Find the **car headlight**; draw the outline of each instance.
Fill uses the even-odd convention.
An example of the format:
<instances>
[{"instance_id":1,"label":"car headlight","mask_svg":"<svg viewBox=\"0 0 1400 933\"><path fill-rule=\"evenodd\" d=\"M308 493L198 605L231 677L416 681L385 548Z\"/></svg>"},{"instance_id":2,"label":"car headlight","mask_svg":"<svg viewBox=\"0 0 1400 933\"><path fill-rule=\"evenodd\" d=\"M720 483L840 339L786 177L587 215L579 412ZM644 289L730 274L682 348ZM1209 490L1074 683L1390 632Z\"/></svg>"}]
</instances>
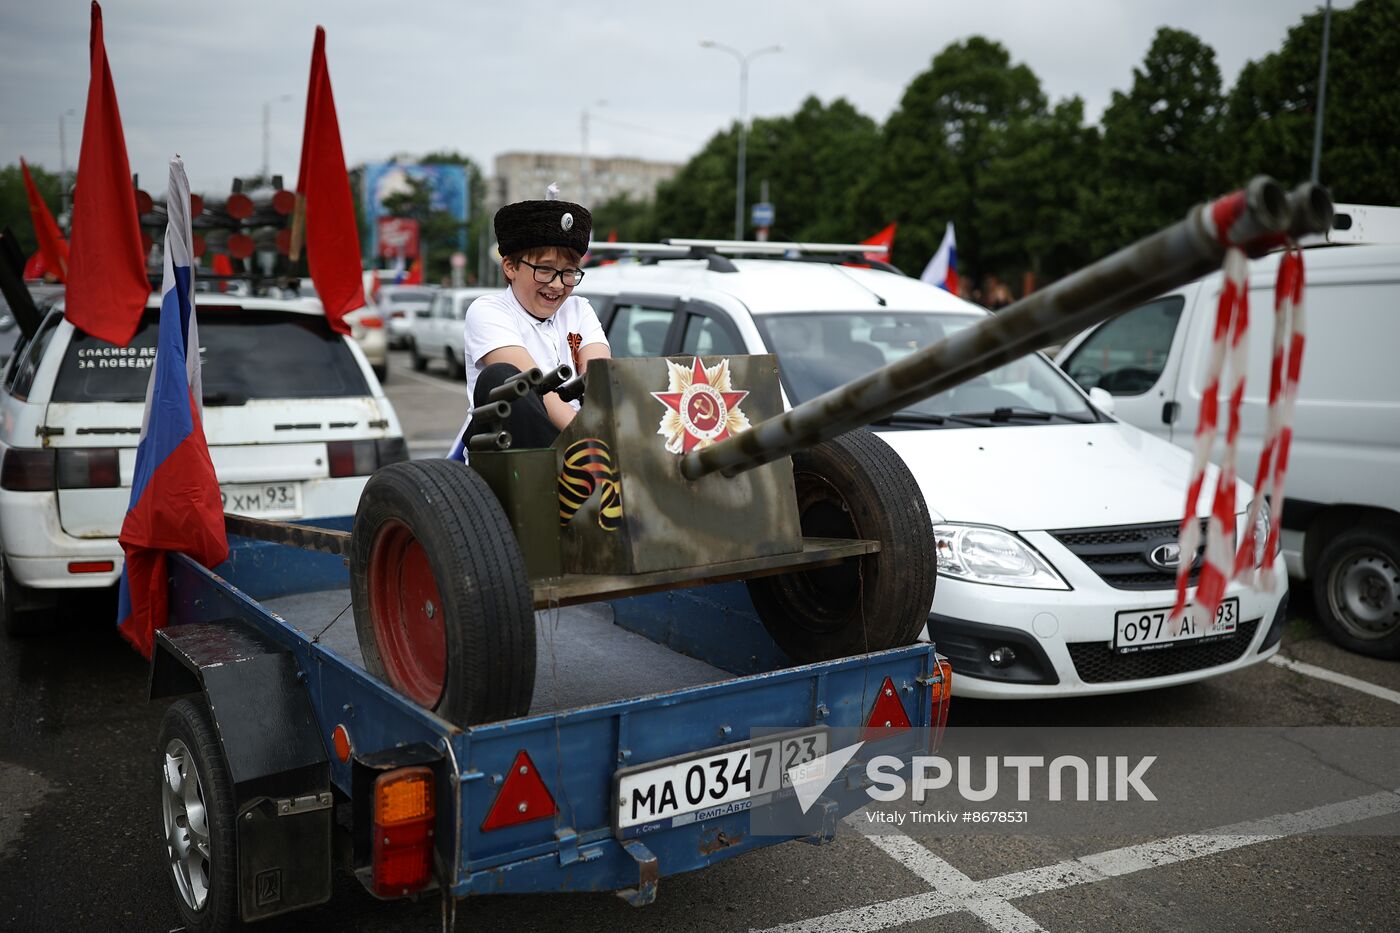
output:
<instances>
[{"instance_id":1,"label":"car headlight","mask_svg":"<svg viewBox=\"0 0 1400 933\"><path fill-rule=\"evenodd\" d=\"M1042 589L1070 589L1068 585L1042 556L1017 536L1007 531L993 527L943 524L934 526L938 573L949 577L987 584Z\"/></svg>"},{"instance_id":2,"label":"car headlight","mask_svg":"<svg viewBox=\"0 0 1400 933\"><path fill-rule=\"evenodd\" d=\"M1253 558L1255 567L1262 567L1265 563L1265 550L1270 531L1271 516L1268 501L1263 501L1254 526L1254 549Z\"/></svg>"}]
</instances>

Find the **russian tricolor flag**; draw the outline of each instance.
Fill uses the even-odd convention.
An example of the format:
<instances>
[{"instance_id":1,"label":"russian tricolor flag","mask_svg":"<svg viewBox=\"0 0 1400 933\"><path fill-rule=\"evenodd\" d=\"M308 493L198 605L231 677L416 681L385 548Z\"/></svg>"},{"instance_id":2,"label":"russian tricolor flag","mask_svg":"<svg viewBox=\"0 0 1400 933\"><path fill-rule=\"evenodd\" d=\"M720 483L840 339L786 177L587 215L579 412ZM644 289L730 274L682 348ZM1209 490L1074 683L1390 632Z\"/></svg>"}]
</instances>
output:
<instances>
[{"instance_id":1,"label":"russian tricolor flag","mask_svg":"<svg viewBox=\"0 0 1400 933\"><path fill-rule=\"evenodd\" d=\"M192 246L189 185L179 156L171 159L162 292L157 351L147 391L146 406L136 458L129 506L119 537L126 558L119 590L118 629L146 658L150 656L155 630L165 625L167 601L166 551L181 551L210 568L226 559L228 551L220 492L202 426L202 390L197 326L193 301Z\"/></svg>"},{"instance_id":2,"label":"russian tricolor flag","mask_svg":"<svg viewBox=\"0 0 1400 933\"><path fill-rule=\"evenodd\" d=\"M958 294L958 277L956 269L956 243L953 223L949 221L943 238L937 251L927 265L921 276L921 281L943 288L954 295Z\"/></svg>"}]
</instances>

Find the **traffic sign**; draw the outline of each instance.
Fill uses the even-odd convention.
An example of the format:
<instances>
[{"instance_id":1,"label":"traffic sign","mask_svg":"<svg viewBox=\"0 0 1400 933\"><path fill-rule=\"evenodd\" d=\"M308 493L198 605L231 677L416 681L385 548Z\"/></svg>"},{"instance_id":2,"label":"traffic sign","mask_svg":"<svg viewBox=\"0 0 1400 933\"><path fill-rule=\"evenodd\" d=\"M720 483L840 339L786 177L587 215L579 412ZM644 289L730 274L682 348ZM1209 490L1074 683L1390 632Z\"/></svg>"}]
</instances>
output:
<instances>
[{"instance_id":1,"label":"traffic sign","mask_svg":"<svg viewBox=\"0 0 1400 933\"><path fill-rule=\"evenodd\" d=\"M775 219L775 209L773 204L768 202L759 202L752 205L751 212L751 222L754 227L771 227Z\"/></svg>"}]
</instances>

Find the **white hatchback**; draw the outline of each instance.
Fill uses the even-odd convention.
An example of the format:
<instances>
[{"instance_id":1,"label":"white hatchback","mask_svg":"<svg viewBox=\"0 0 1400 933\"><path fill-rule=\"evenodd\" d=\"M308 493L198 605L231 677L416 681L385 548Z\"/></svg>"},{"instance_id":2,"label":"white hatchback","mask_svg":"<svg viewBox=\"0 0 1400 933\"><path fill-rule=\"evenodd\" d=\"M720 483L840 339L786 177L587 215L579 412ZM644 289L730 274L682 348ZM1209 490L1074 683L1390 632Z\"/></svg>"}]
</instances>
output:
<instances>
[{"instance_id":1,"label":"white hatchback","mask_svg":"<svg viewBox=\"0 0 1400 933\"><path fill-rule=\"evenodd\" d=\"M1008 698L1132 691L1198 680L1260 662L1276 651L1284 622L1287 584L1281 558L1273 557L1277 583L1266 593L1233 584L1215 620L1192 617L1192 626L1175 638L1164 620L1174 597L1177 527L1185 496L1190 454L1108 415L1112 397L1094 392L1095 402L1038 353L906 408L873 427L904 459L921 485L937 528L938 584L928 620L928 633L954 666L957 695ZM614 356L777 354L787 403L801 403L978 321L989 312L933 287L892 272L793 259L667 259L653 256L646 261L590 268L577 291L591 300L606 328ZM1242 482L1237 489L1242 514L1252 491Z\"/></svg>"},{"instance_id":2,"label":"white hatchback","mask_svg":"<svg viewBox=\"0 0 1400 933\"><path fill-rule=\"evenodd\" d=\"M35 627L62 591L112 586L120 575L124 558L117 538L128 504L147 383L157 341L158 296L154 296L129 347L118 347L74 329L57 306L12 356L0 387L0 615L11 633ZM408 458L398 418L355 341L330 331L318 301L199 295L198 303L203 381L204 428L228 512L291 522L353 515L366 477L381 465Z\"/></svg>"}]
</instances>

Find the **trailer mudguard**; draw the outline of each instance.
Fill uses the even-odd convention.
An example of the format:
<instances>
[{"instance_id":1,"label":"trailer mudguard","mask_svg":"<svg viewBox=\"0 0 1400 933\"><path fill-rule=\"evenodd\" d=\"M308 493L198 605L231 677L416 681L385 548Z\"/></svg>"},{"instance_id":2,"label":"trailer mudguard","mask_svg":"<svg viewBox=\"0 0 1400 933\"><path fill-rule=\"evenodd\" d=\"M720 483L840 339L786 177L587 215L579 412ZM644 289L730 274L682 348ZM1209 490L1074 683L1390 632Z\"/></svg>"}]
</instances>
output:
<instances>
[{"instance_id":1,"label":"trailer mudguard","mask_svg":"<svg viewBox=\"0 0 1400 933\"><path fill-rule=\"evenodd\" d=\"M331 891L333 798L327 754L302 675L293 654L234 618L177 625L158 630L152 656L150 695L153 699L201 691L211 714L234 787L241 916L247 922L328 901Z\"/></svg>"}]
</instances>

